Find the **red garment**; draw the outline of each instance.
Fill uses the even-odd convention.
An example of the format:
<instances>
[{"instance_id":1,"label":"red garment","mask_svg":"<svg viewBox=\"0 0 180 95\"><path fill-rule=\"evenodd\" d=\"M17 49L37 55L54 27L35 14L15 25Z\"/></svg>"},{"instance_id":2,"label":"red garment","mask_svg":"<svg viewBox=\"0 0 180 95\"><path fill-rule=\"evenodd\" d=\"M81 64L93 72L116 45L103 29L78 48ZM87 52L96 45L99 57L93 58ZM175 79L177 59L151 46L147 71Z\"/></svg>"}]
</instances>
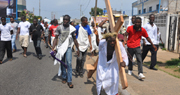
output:
<instances>
[{"instance_id":1,"label":"red garment","mask_svg":"<svg viewBox=\"0 0 180 95\"><path fill-rule=\"evenodd\" d=\"M52 37L55 37L55 33L56 29L58 26L59 25L53 26L55 25L51 25L49 29L51 32Z\"/></svg>"},{"instance_id":2,"label":"red garment","mask_svg":"<svg viewBox=\"0 0 180 95\"><path fill-rule=\"evenodd\" d=\"M142 27L140 31L136 31L134 28L134 25L130 26L127 28L127 33L129 33L127 42L127 46L130 48L135 48L140 47L140 41L142 36L144 36L146 39L148 36L147 31Z\"/></svg>"}]
</instances>

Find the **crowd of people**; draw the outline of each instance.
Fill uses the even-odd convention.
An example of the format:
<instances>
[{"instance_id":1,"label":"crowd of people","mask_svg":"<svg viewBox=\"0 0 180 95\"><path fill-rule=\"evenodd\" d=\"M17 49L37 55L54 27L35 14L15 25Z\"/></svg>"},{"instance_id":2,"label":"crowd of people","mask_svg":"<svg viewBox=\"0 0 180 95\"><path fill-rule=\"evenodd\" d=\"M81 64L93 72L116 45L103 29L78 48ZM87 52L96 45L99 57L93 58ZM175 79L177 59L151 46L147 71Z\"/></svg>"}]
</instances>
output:
<instances>
[{"instance_id":1,"label":"crowd of people","mask_svg":"<svg viewBox=\"0 0 180 95\"><path fill-rule=\"evenodd\" d=\"M27 50L29 43L29 36L33 42L37 58L42 59L41 42L43 38L46 48L50 48L52 51L56 52L56 57L61 61L65 62L66 66L57 60L54 60L54 65L59 64L59 68L58 75L62 77L62 84L68 83L69 88L73 88L72 77L72 50L76 51L77 56L76 65L76 77L79 76L82 78L84 73L83 69L87 54L89 48L92 55L96 55L97 50L99 53L99 58L97 68L96 86L98 95L100 95L103 90L109 95L117 95L118 91L119 79L119 70L118 63L116 59L115 48L116 43L119 43L121 50L123 60L120 64L120 66L124 67L128 66L128 74L132 76L133 64L134 64L133 59L135 57L137 61L138 67L138 71L139 79L145 79L145 76L143 74L143 61L147 55L148 51L152 52L151 53L151 64L149 69L156 70L155 66L157 62L157 51L160 40L163 43L161 39L160 33L154 21L156 16L152 13L149 17L149 22L142 27L142 21L140 17L132 16L132 24L127 29L123 26L119 33L115 33L110 29L110 25L107 19L103 21L98 25L95 21L89 23L92 25L88 25L88 21L87 17L81 17L81 23L75 26L69 15L64 15L62 24L59 25L57 19L52 20L50 24L42 20L41 24L38 24L38 20L34 19L32 24L29 23L24 16L21 17L21 21L19 24L15 22L13 17L10 18L10 23L6 23L6 18L4 17L1 18L2 24L0 24L0 64L2 64L6 49L7 53L7 58L11 61L13 57L12 53L17 51L17 49L15 41L19 38L20 45L23 50L23 56L27 59ZM116 38L118 38L120 42L116 42ZM143 41L142 46L141 45L141 40ZM116 20L114 15L114 21Z\"/></svg>"}]
</instances>

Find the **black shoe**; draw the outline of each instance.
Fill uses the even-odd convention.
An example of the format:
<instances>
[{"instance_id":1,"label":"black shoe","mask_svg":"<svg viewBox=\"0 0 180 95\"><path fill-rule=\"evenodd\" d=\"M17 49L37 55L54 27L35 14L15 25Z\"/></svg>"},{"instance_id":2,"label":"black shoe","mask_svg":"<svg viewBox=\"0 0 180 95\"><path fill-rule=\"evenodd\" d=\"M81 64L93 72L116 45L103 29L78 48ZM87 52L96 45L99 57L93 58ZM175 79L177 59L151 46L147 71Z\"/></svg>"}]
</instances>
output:
<instances>
[{"instance_id":1,"label":"black shoe","mask_svg":"<svg viewBox=\"0 0 180 95\"><path fill-rule=\"evenodd\" d=\"M154 68L156 67L151 68L151 66L149 69L158 71L157 70L159 69Z\"/></svg>"},{"instance_id":2,"label":"black shoe","mask_svg":"<svg viewBox=\"0 0 180 95\"><path fill-rule=\"evenodd\" d=\"M83 74L79 74L81 78L83 78Z\"/></svg>"},{"instance_id":3,"label":"black shoe","mask_svg":"<svg viewBox=\"0 0 180 95\"><path fill-rule=\"evenodd\" d=\"M75 75L76 79L78 76L78 72L76 70Z\"/></svg>"},{"instance_id":4,"label":"black shoe","mask_svg":"<svg viewBox=\"0 0 180 95\"><path fill-rule=\"evenodd\" d=\"M42 56L38 56L39 60L43 59L42 58Z\"/></svg>"}]
</instances>

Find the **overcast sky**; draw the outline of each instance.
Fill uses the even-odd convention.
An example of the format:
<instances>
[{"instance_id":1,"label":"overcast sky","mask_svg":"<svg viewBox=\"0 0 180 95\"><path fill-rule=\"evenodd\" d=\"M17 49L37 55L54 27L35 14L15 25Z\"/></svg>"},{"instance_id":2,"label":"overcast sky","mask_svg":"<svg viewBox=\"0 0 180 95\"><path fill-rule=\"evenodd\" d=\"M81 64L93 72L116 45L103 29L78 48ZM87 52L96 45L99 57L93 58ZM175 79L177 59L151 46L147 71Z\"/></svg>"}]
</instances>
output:
<instances>
[{"instance_id":1,"label":"overcast sky","mask_svg":"<svg viewBox=\"0 0 180 95\"><path fill-rule=\"evenodd\" d=\"M95 0L40 0L41 2L41 15L43 18L46 17L50 19L51 19L51 15L52 11L56 16L54 17L57 19L59 19L59 17L64 15L67 14L71 16L71 18L80 18L80 5L82 5L82 7L81 9L83 13L83 15L89 18L90 16L89 11L90 13L91 8L95 6ZM126 14L131 15L132 5L133 1L134 2L138 0L110 0L111 4L111 6L113 9L114 10L116 9L118 11L123 10L121 11L126 11ZM39 15L39 0L26 0L27 10L32 11L34 6L34 11L35 15ZM105 8L105 4L104 0L98 0L98 4L97 5L98 7L103 9Z\"/></svg>"}]
</instances>

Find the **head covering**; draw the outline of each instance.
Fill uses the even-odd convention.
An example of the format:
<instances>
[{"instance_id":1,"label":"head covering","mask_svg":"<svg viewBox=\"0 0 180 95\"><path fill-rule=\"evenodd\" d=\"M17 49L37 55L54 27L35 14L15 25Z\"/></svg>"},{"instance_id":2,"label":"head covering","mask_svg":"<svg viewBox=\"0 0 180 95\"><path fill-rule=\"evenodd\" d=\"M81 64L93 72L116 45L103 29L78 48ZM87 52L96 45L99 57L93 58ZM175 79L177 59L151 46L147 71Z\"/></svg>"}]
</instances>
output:
<instances>
[{"instance_id":1,"label":"head covering","mask_svg":"<svg viewBox=\"0 0 180 95\"><path fill-rule=\"evenodd\" d=\"M118 39L120 40L124 40L124 36L122 34L118 34Z\"/></svg>"}]
</instances>

